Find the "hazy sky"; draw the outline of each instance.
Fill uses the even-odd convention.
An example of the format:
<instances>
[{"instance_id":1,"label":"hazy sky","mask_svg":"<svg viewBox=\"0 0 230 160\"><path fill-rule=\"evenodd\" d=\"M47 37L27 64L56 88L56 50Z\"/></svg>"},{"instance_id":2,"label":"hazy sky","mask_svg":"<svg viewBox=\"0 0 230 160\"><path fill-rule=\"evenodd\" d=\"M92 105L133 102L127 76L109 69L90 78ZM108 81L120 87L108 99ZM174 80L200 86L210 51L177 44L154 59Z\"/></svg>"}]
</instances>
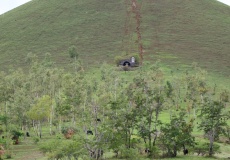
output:
<instances>
[{"instance_id":1,"label":"hazy sky","mask_svg":"<svg viewBox=\"0 0 230 160\"><path fill-rule=\"evenodd\" d=\"M217 0L220 1L230 6L230 0Z\"/></svg>"},{"instance_id":2,"label":"hazy sky","mask_svg":"<svg viewBox=\"0 0 230 160\"><path fill-rule=\"evenodd\" d=\"M2 14L8 11L21 5L27 2L32 1L30 0L0 0L0 14Z\"/></svg>"},{"instance_id":3,"label":"hazy sky","mask_svg":"<svg viewBox=\"0 0 230 160\"><path fill-rule=\"evenodd\" d=\"M14 8L16 8L16 7L21 5L29 1L32 1L30 0L0 0L0 15ZM220 1L230 6L230 0L218 0Z\"/></svg>"}]
</instances>

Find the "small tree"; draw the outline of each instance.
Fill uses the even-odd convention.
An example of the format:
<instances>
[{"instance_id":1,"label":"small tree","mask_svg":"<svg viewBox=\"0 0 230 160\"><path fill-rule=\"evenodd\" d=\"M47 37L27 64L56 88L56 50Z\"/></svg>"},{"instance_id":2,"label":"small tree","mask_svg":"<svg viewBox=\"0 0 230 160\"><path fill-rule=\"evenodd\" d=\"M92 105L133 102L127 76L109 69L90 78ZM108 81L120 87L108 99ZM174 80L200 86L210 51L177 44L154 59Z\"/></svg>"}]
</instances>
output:
<instances>
[{"instance_id":1,"label":"small tree","mask_svg":"<svg viewBox=\"0 0 230 160\"><path fill-rule=\"evenodd\" d=\"M205 136L209 139L209 156L211 156L214 154L214 150L213 145L214 145L214 141L218 139L220 134L224 132L224 127L227 126L226 120L227 119L223 118L228 116L227 114L229 113L225 113L223 112L225 107L224 102L220 100L221 101L216 101L209 98L205 98L204 102L200 111L199 117L201 118L201 122L198 128L204 131Z\"/></svg>"},{"instance_id":2,"label":"small tree","mask_svg":"<svg viewBox=\"0 0 230 160\"><path fill-rule=\"evenodd\" d=\"M69 47L68 54L69 52L70 58L74 58L76 60L78 58L79 54L77 52L76 46L72 45L74 46Z\"/></svg>"},{"instance_id":3,"label":"small tree","mask_svg":"<svg viewBox=\"0 0 230 160\"><path fill-rule=\"evenodd\" d=\"M209 153L209 143L203 142L196 142L196 144L193 149L194 154L195 153L197 153L198 156L201 155L203 156ZM213 146L214 153L220 153L220 147L219 145L214 143Z\"/></svg>"},{"instance_id":4,"label":"small tree","mask_svg":"<svg viewBox=\"0 0 230 160\"><path fill-rule=\"evenodd\" d=\"M160 138L160 142L162 142L162 148L167 150L166 156L171 157L176 157L177 155L177 153L182 147L185 151L187 145L188 146L194 146L195 142L195 138L192 136L193 126L193 119L187 122L185 120L185 112L180 112L179 117L175 116L173 116L169 124L167 124L161 128L162 134Z\"/></svg>"},{"instance_id":5,"label":"small tree","mask_svg":"<svg viewBox=\"0 0 230 160\"><path fill-rule=\"evenodd\" d=\"M29 118L31 118L33 120L38 122L39 133L40 139L42 134L41 131L42 131L41 128L41 121L45 119L48 119L50 115L51 109L50 109L52 104L52 100L49 95L44 95L44 96L40 98L36 104L29 110L28 114Z\"/></svg>"},{"instance_id":6,"label":"small tree","mask_svg":"<svg viewBox=\"0 0 230 160\"><path fill-rule=\"evenodd\" d=\"M23 133L19 131L15 130L12 130L11 133L13 135L12 140L14 140L14 144L18 144L19 142L19 137L23 135Z\"/></svg>"}]
</instances>

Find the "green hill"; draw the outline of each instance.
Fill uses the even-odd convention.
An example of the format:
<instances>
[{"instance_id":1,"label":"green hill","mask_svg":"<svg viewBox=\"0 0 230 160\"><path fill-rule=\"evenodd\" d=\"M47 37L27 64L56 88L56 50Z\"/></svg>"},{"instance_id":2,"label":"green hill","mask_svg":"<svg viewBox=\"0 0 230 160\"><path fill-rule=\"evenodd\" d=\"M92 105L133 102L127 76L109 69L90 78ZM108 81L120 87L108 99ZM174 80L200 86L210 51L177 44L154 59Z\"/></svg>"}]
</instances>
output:
<instances>
[{"instance_id":1,"label":"green hill","mask_svg":"<svg viewBox=\"0 0 230 160\"><path fill-rule=\"evenodd\" d=\"M64 66L69 62L69 58L66 52L71 45L77 46L80 56L83 60L85 66L98 66L102 61L112 62L115 56L120 54L124 51L125 27L125 22L127 21L125 0L100 0L96 1L92 0L34 0L0 16L0 66L1 70L5 70L11 67L25 66L25 58L28 53L32 53L36 54L40 57L49 52L59 66ZM230 56L229 52L230 48L230 7L214 0L142 0L142 6L141 15L142 19L141 24L142 42L144 46L145 54L143 59L153 61L156 59L160 59L171 66L183 64L190 64L193 62L197 62L203 67L210 71L215 71L220 72L225 75L229 75L230 71ZM132 47L133 52L137 52L135 45L135 33L133 34L130 47ZM134 25L130 28L130 32L134 31L135 27Z\"/></svg>"}]
</instances>

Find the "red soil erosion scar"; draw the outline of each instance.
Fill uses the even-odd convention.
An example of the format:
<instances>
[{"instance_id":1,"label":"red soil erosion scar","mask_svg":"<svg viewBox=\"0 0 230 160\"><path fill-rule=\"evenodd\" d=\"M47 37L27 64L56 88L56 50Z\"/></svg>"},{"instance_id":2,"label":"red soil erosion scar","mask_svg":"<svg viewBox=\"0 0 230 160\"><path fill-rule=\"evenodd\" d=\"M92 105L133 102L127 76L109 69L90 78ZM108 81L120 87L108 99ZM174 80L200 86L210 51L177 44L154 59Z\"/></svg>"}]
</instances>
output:
<instances>
[{"instance_id":1,"label":"red soil erosion scar","mask_svg":"<svg viewBox=\"0 0 230 160\"><path fill-rule=\"evenodd\" d=\"M137 0L131 0L132 2L132 11L135 15L136 25L136 29L137 37L138 37L137 41L139 52L140 60L140 64L142 64L143 58L143 46L141 40L142 39L141 34L140 27L141 19L141 15L140 10L141 12L142 1L138 3Z\"/></svg>"},{"instance_id":2,"label":"red soil erosion scar","mask_svg":"<svg viewBox=\"0 0 230 160\"><path fill-rule=\"evenodd\" d=\"M124 36L124 37L122 41L122 46L126 53L126 55L130 55L130 53L135 52L137 51L133 50L137 48L131 45L137 45L137 47L139 55L139 64L142 64L143 58L143 49L141 31L140 27L141 21L141 14L142 2L143 1L139 0L139 2L136 0L124 0L126 9L125 27ZM135 40L135 44L131 42L133 42L133 34L134 32L137 36L137 39Z\"/></svg>"}]
</instances>

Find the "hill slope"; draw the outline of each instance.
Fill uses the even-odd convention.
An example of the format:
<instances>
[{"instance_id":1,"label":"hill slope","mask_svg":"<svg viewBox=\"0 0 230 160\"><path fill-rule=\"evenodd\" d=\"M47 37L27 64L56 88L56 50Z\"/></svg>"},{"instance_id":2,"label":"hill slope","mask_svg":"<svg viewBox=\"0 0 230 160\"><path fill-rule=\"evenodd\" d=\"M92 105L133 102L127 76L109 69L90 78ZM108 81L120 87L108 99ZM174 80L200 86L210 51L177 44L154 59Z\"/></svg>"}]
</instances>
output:
<instances>
[{"instance_id":1,"label":"hill slope","mask_svg":"<svg viewBox=\"0 0 230 160\"><path fill-rule=\"evenodd\" d=\"M41 56L48 52L51 53L58 65L63 66L70 61L66 52L71 45L76 45L85 65L92 65L96 66L103 61L112 62L115 55L119 55L124 51L123 45L126 15L126 8L124 0L101 0L97 1L89 0L61 0L57 2L56 0L34 0L26 4L9 12L4 15L0 16L0 64L1 70L9 68L9 65L21 66L25 65L25 58L28 53L31 52ZM229 52L230 48L230 7L224 5L214 0L150 0L143 0L141 14L142 18L141 29L142 36L145 52L145 59L155 58L161 58L163 62L173 65L178 64L189 64L194 61L200 63L209 70L214 70L229 76L230 70L230 65L228 62L230 58ZM135 46L135 36L132 36L132 46ZM134 47L134 52L138 51Z\"/></svg>"}]
</instances>

